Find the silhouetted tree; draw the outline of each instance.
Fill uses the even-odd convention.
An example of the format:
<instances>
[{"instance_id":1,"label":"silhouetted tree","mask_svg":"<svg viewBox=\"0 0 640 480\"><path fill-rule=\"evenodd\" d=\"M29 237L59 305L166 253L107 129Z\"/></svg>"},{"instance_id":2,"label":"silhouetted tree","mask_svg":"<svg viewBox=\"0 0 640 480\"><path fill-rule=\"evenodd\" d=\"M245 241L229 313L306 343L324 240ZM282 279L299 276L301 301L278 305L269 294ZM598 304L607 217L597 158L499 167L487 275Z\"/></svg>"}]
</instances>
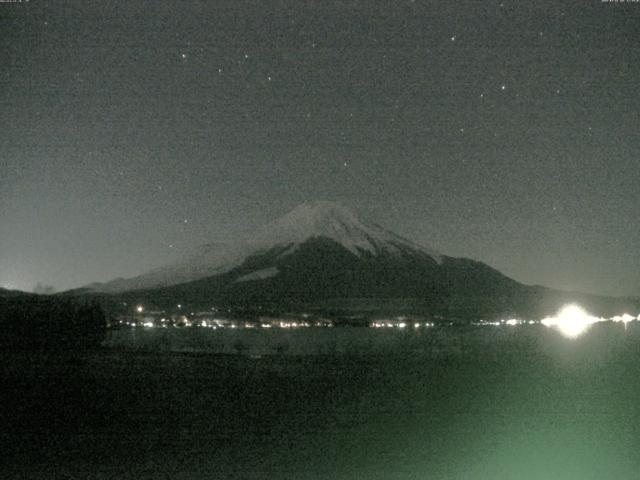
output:
<instances>
[{"instance_id":1,"label":"silhouetted tree","mask_svg":"<svg viewBox=\"0 0 640 480\"><path fill-rule=\"evenodd\" d=\"M38 282L36 286L34 288L33 293L41 295L50 295L56 292L53 286L47 285L43 285L42 283Z\"/></svg>"}]
</instances>

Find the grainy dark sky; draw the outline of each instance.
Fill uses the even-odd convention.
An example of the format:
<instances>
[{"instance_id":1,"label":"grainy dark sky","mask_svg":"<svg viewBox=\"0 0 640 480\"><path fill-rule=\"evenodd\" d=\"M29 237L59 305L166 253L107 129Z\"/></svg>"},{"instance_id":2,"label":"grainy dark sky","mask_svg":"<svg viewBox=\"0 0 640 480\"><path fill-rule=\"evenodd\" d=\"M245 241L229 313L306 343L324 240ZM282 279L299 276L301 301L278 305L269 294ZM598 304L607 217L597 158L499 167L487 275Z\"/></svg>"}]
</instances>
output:
<instances>
[{"instance_id":1,"label":"grainy dark sky","mask_svg":"<svg viewBox=\"0 0 640 480\"><path fill-rule=\"evenodd\" d=\"M640 294L640 3L604 3L599 0L561 1L275 1L33 1L0 4L0 286L31 290L38 281L62 289L139 273L202 243L230 240L308 200L333 199L400 234L449 254L479 259L526 283L609 294Z\"/></svg>"}]
</instances>

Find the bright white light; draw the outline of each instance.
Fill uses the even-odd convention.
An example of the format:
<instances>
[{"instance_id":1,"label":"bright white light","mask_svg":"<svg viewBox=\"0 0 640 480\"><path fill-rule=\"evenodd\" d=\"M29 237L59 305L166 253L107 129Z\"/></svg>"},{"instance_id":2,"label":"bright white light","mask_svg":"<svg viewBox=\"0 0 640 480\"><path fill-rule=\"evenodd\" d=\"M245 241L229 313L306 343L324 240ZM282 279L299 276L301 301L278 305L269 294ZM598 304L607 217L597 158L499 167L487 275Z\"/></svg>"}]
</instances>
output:
<instances>
[{"instance_id":1,"label":"bright white light","mask_svg":"<svg viewBox=\"0 0 640 480\"><path fill-rule=\"evenodd\" d=\"M510 319L506 321L506 324L510 326L515 326L519 324L519 321L516 319Z\"/></svg>"},{"instance_id":2,"label":"bright white light","mask_svg":"<svg viewBox=\"0 0 640 480\"><path fill-rule=\"evenodd\" d=\"M555 327L565 336L571 338L576 338L587 330L591 325L600 319L590 316L586 311L577 305L569 305L562 308L555 317L547 317L540 322L547 327Z\"/></svg>"},{"instance_id":3,"label":"bright white light","mask_svg":"<svg viewBox=\"0 0 640 480\"><path fill-rule=\"evenodd\" d=\"M142 313L144 311L144 307L142 305L138 305L136 308L136 310L138 313Z\"/></svg>"},{"instance_id":4,"label":"bright white light","mask_svg":"<svg viewBox=\"0 0 640 480\"><path fill-rule=\"evenodd\" d=\"M398 326L400 328L404 328L406 327L406 323L402 322L403 323L399 323Z\"/></svg>"},{"instance_id":5,"label":"bright white light","mask_svg":"<svg viewBox=\"0 0 640 480\"><path fill-rule=\"evenodd\" d=\"M627 313L625 313L625 314L612 317L611 320L615 322L622 322L626 324L627 323L636 319L635 318Z\"/></svg>"},{"instance_id":6,"label":"bright white light","mask_svg":"<svg viewBox=\"0 0 640 480\"><path fill-rule=\"evenodd\" d=\"M150 322L147 322L143 323L143 326L146 327L151 328L149 327L154 327L154 323L149 321Z\"/></svg>"}]
</instances>

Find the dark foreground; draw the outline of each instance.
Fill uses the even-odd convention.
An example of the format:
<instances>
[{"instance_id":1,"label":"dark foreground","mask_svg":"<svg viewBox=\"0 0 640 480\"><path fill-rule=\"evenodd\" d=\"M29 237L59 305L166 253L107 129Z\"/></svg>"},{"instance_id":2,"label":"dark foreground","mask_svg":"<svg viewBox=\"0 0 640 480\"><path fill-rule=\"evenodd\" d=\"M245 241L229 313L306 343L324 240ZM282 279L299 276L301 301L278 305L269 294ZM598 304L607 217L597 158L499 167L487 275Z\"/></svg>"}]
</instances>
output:
<instances>
[{"instance_id":1,"label":"dark foreground","mask_svg":"<svg viewBox=\"0 0 640 480\"><path fill-rule=\"evenodd\" d=\"M559 341L550 349L531 343L505 353L454 355L435 359L412 355L272 356L204 355L107 350L74 356L9 355L2 359L1 421L0 440L3 445L0 474L1 478L197 479L202 478L285 479L604 479L636 479L640 471L640 359L636 339L623 339L605 354L594 356L593 348L604 348L601 341L586 347L579 341Z\"/></svg>"}]
</instances>

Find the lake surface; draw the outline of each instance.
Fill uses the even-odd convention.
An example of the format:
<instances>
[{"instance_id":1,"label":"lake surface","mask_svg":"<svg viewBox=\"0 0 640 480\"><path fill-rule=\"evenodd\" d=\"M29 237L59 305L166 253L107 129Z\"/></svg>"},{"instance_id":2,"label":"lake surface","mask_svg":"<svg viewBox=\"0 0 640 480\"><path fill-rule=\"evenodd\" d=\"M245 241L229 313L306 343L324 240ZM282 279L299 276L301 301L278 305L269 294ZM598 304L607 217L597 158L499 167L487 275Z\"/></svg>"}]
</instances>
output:
<instances>
[{"instance_id":1,"label":"lake surface","mask_svg":"<svg viewBox=\"0 0 640 480\"><path fill-rule=\"evenodd\" d=\"M640 341L640 322L632 322L627 324L604 322L591 326L585 333L576 338L566 338L556 329L546 327L541 324L468 326L448 325L436 327L375 328L359 327L253 328L223 328L213 329L194 327L181 328L171 327L167 328L125 327L110 331L104 345L111 348L124 348L132 350L241 354L252 356L279 355L399 355L432 358L516 355L543 353L562 356L570 352L586 354L603 360L608 356Z\"/></svg>"},{"instance_id":2,"label":"lake surface","mask_svg":"<svg viewBox=\"0 0 640 480\"><path fill-rule=\"evenodd\" d=\"M448 328L419 331L378 330L365 328L306 329L283 331L209 331L178 329L162 342L158 330L122 330L108 339L109 350L68 358L11 357L3 361L3 405L12 405L1 413L3 443L10 446L3 457L5 478L64 478L423 479L637 479L640 468L640 332L636 323L595 325L583 336L571 340L539 325L517 327ZM247 345L242 355L232 354L239 339ZM194 349L204 353L178 353L171 349ZM274 350L283 341L290 346Z\"/></svg>"}]
</instances>

